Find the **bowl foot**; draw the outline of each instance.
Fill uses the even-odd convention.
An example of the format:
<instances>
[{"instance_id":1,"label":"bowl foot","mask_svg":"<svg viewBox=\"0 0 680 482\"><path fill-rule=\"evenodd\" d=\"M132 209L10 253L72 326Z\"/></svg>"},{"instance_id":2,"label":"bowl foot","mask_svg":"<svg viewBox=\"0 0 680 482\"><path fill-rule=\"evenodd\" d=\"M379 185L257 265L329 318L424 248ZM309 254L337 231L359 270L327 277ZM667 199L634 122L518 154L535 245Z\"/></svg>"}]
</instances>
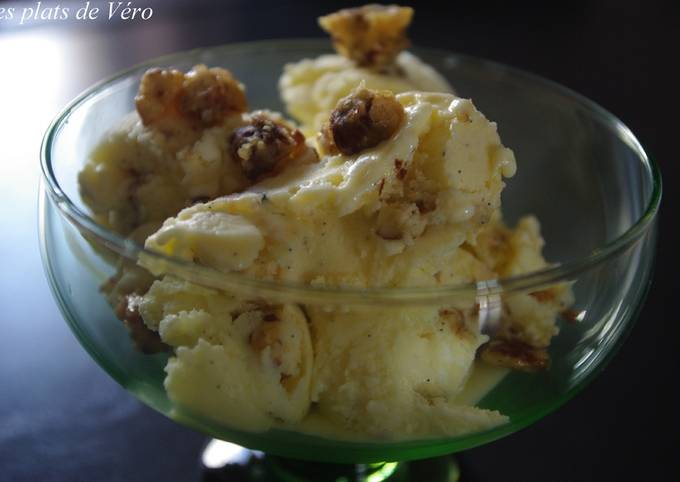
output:
<instances>
[{"instance_id":1,"label":"bowl foot","mask_svg":"<svg viewBox=\"0 0 680 482\"><path fill-rule=\"evenodd\" d=\"M408 482L412 481L445 482L458 482L460 473L456 459L451 456L447 456L408 462L385 462L369 464L336 464L305 461L278 457L251 450L231 443L213 439L209 442L203 452L201 460L203 482L210 482L381 482Z\"/></svg>"}]
</instances>

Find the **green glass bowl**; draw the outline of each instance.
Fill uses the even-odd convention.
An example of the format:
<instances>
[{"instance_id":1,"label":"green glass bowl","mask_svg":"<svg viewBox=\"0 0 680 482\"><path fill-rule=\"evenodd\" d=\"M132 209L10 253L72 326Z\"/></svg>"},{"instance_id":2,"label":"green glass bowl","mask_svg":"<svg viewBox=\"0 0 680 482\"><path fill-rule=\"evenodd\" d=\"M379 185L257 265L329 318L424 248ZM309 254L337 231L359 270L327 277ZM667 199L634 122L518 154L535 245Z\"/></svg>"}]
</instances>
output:
<instances>
[{"instance_id":1,"label":"green glass bowl","mask_svg":"<svg viewBox=\"0 0 680 482\"><path fill-rule=\"evenodd\" d=\"M448 78L460 96L469 97L488 118L497 122L504 144L514 150L518 163L518 175L509 181L503 196L504 216L511 226L523 214L533 213L541 220L548 260L559 263L542 271L500 280L484 293L502 296L519 291L533 291L558 282L572 282L576 300L574 308L581 313L578 323L560 322L560 332L550 347L552 367L540 374L511 373L479 402L479 406L498 410L509 416L511 422L490 430L458 437L392 442L352 442L277 430L257 434L242 431L176 410L163 388L165 355L144 355L134 350L125 329L100 292L100 285L115 271L110 254L136 261L144 248L93 222L78 193L77 174L100 138L131 108L141 74L151 66L173 66L185 70L198 63L228 68L247 85L251 108L283 109L275 85L285 63L330 52L329 42L283 40L233 45L190 51L156 59L121 73L89 89L70 104L49 127L42 146L43 187L40 200L40 233L43 259L52 290L71 329L88 352L115 380L152 408L210 436L283 457L338 463L364 463L418 459L451 453L487 443L528 426L569 400L602 370L630 330L644 300L652 269L655 241L654 219L661 199L660 173L628 128L600 106L557 84L500 64L440 51L414 49L415 53ZM373 304L434 304L462 296L480 296L476 285L447 286L430 289L334 290L272 283L223 274L168 258L167 264L182 268L190 279L232 291L302 303Z\"/></svg>"}]
</instances>

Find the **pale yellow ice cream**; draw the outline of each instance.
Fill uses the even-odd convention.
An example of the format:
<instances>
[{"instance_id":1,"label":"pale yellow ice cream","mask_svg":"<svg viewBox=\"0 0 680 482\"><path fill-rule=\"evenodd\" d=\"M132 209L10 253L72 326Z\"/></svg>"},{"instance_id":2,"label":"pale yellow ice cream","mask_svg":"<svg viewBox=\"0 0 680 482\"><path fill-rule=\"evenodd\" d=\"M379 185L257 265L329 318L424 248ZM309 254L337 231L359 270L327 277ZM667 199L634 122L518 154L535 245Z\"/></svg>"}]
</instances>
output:
<instances>
[{"instance_id":1,"label":"pale yellow ice cream","mask_svg":"<svg viewBox=\"0 0 680 482\"><path fill-rule=\"evenodd\" d=\"M252 184L231 151L230 137L235 129L248 125L252 116L264 114L285 123L278 113L258 111L231 116L220 125L202 130L196 134L197 139L178 149L162 132L144 126L136 112L129 114L104 140L95 150L79 175L79 183L82 197L95 214L99 222L123 234L127 234L140 225L154 221L161 222L191 204L242 190ZM300 162L311 162L315 160L313 152L309 150L309 158Z\"/></svg>"},{"instance_id":2,"label":"pale yellow ice cream","mask_svg":"<svg viewBox=\"0 0 680 482\"><path fill-rule=\"evenodd\" d=\"M224 293L167 276L161 281L156 281L140 303L139 310L148 326L159 333L163 341L176 349L175 356L167 365L166 389L172 398L193 410L235 427L258 431L268 429L277 419L292 423L299 422L309 411L313 356L307 321L299 306L289 305L272 307L261 302L247 302Z\"/></svg>"},{"instance_id":3,"label":"pale yellow ice cream","mask_svg":"<svg viewBox=\"0 0 680 482\"><path fill-rule=\"evenodd\" d=\"M337 105L320 138L321 157L284 121L267 112L264 121L257 112L231 114L212 125L184 131L189 118L160 118L164 129L131 116L105 141L81 175L82 188L99 219L116 229L144 239L148 249L205 267L250 278L319 287L408 288L480 283L545 267L539 226L534 217L523 218L514 230L502 224L500 208L504 179L515 175L514 153L502 144L495 125L476 110L472 102L447 93L407 92L396 95L368 91L361 87ZM492 299L467 297L424 306L326 304L256 297L193 284L182 265L143 255L139 264L157 278L154 282L143 270L123 265L106 290L125 322L144 336L150 333L174 352L166 368L165 389L178 408L243 430L262 431L275 427L317 432L316 420L325 422L324 434L353 434L358 438L393 439L454 436L506 423L506 415L474 406L467 389L484 360L530 370L536 366L510 364L503 343L535 350L538 356L557 332L555 315L572 301L567 285ZM491 316L497 324L491 344L482 320Z\"/></svg>"},{"instance_id":4,"label":"pale yellow ice cream","mask_svg":"<svg viewBox=\"0 0 680 482\"><path fill-rule=\"evenodd\" d=\"M287 64L279 81L279 91L289 114L301 123L303 132L310 137L319 131L338 101L347 95L363 81L368 89L379 90L387 90L397 93L416 91L454 93L453 88L443 76L416 56L405 50L396 57L394 65L385 71L376 71L369 68L357 66L352 60L336 54L327 54L314 59L304 59L295 63Z\"/></svg>"},{"instance_id":5,"label":"pale yellow ice cream","mask_svg":"<svg viewBox=\"0 0 680 482\"><path fill-rule=\"evenodd\" d=\"M443 435L456 435L497 425L508 420L500 413L458 404L454 402L470 376L478 347L489 338L480 333L470 314L458 309L441 310L435 307L382 307L339 310L329 313L318 308L307 309L314 337L315 359L312 400L317 402L319 413L339 426L360 433L387 438L412 438Z\"/></svg>"},{"instance_id":6,"label":"pale yellow ice cream","mask_svg":"<svg viewBox=\"0 0 680 482\"><path fill-rule=\"evenodd\" d=\"M143 75L135 102L136 110L123 118L104 138L90 155L78 178L81 195L97 222L142 245L147 236L157 230L165 219L190 205L242 190L260 180L294 164L312 163L318 161L317 152L306 144L304 136L278 113L264 110L248 112L244 86L225 69L196 65L187 73L172 69L150 69ZM166 349L156 333L146 329L138 312L138 296L147 292L154 279L148 272L126 259L115 256L100 243L93 243L93 247L106 258L117 262L117 272L101 287L117 315L128 327L138 349L146 353Z\"/></svg>"},{"instance_id":7,"label":"pale yellow ice cream","mask_svg":"<svg viewBox=\"0 0 680 482\"><path fill-rule=\"evenodd\" d=\"M448 94L409 93L396 96L406 113L403 126L391 139L353 156L338 155L325 157L319 163L294 167L243 192L183 210L177 217L168 219L160 230L147 239L146 247L224 271L236 271L260 278L339 286L412 286L459 282L459 273L452 261L457 255L456 248L464 242L474 242L477 233L499 209L503 177L514 175L515 161L512 152L501 144L495 125L478 112L470 101ZM164 267L149 265L155 272L163 272Z\"/></svg>"},{"instance_id":8,"label":"pale yellow ice cream","mask_svg":"<svg viewBox=\"0 0 680 482\"><path fill-rule=\"evenodd\" d=\"M530 293L512 293L505 295L502 318L498 335L505 339L519 341L534 347L546 348L558 331L555 321L556 315L571 306L574 301L573 294L569 284L561 283L542 290ZM519 220L514 230L509 229L500 223L496 223L481 232L474 247L477 257L483 260L500 277L514 276L542 269L549 266L541 254L545 243L541 236L539 221L533 216L525 216Z\"/></svg>"},{"instance_id":9,"label":"pale yellow ice cream","mask_svg":"<svg viewBox=\"0 0 680 482\"><path fill-rule=\"evenodd\" d=\"M433 68L405 49L410 45L406 32L414 14L413 8L394 5L369 4L361 7L344 9L318 18L320 27L329 34L337 54L322 55L314 59L305 59L286 65L279 81L279 91L289 114L301 123L301 129L311 138L319 131L340 99L346 96L362 83L369 89L390 91L395 94L411 91L454 93L453 89L446 79Z\"/></svg>"},{"instance_id":10,"label":"pale yellow ice cream","mask_svg":"<svg viewBox=\"0 0 680 482\"><path fill-rule=\"evenodd\" d=\"M503 178L515 174L515 161L512 152L501 144L495 125L478 112L470 101L449 94L405 93L396 97L406 113L402 124L392 138L354 155L329 155L312 165L295 166L244 191L183 210L147 239L146 247L225 272L237 272L261 279L282 280L321 286L396 287L464 283L497 277L492 268L471 251L479 231L498 217ZM305 312L311 333L314 359L309 401L316 404L315 413L343 428L374 437L397 438L455 435L500 424L507 420L502 414L452 402L470 377L478 347L489 338L480 333L474 298L449 305L416 308L384 307L377 309L306 306ZM219 413L190 395L196 392L185 351L180 351L172 363L166 384L170 397L181 404L223 420L228 410ZM220 353L210 341L198 344L191 338L190 353L205 361ZM173 271L171 265L145 257L143 264L158 275ZM152 299L153 288L144 303L158 311L164 302ZM260 411L253 419L252 429L263 428ZM170 343L169 335L161 328L161 338ZM286 423L295 423L295 418L279 416ZM225 366L232 354L223 353ZM239 414L239 425L248 419ZM224 384L235 375L225 375Z\"/></svg>"},{"instance_id":11,"label":"pale yellow ice cream","mask_svg":"<svg viewBox=\"0 0 680 482\"><path fill-rule=\"evenodd\" d=\"M278 113L267 111L246 112L245 88L225 69L197 65L186 74L173 69L151 69L144 74L136 101L136 111L129 114L108 134L91 155L78 177L81 195L100 223L124 235L147 223L160 222L195 203L242 190L251 185L265 172L251 172L249 162L241 156L249 150L237 151L234 138L235 133L266 123L276 127L288 137L278 147L288 147L296 153L295 162L314 162L317 154L304 144L304 137ZM281 156L265 167L275 169L275 161L285 161L286 150L282 148L268 154Z\"/></svg>"}]
</instances>

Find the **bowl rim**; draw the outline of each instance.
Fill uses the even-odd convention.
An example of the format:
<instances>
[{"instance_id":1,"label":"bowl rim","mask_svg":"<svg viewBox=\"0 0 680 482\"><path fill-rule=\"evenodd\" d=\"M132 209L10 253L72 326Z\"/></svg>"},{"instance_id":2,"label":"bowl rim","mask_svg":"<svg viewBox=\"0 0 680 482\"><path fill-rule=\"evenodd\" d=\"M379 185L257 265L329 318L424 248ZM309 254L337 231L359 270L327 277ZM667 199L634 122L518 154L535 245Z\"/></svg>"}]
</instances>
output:
<instances>
[{"instance_id":1,"label":"bowl rim","mask_svg":"<svg viewBox=\"0 0 680 482\"><path fill-rule=\"evenodd\" d=\"M225 290L251 291L259 296L293 297L297 300L311 302L344 302L358 304L371 304L381 301L393 304L424 304L448 300L452 297L484 294L489 295L518 291L537 290L556 283L573 280L580 274L599 265L628 249L647 233L658 211L662 195L662 182L660 170L654 160L649 158L641 144L632 132L621 120L593 101L561 84L530 72L498 62L439 49L412 47L415 54L442 56L522 77L543 87L558 91L591 112L611 128L613 132L636 153L647 177L652 181L652 192L642 215L623 233L594 250L588 255L519 275L478 282L452 284L429 287L396 288L392 287L368 288L311 286L307 284L258 279L234 272L226 273L145 248L143 245L112 231L100 224L78 207L60 187L52 166L52 148L60 130L71 114L91 99L116 82L150 67L170 64L206 53L238 51L291 50L330 51L330 42L326 39L273 39L268 40L234 43L186 50L150 59L118 72L86 89L72 100L51 122L43 137L40 150L40 161L43 181L47 192L61 215L77 227L116 253L134 261L144 258L163 265L167 270L164 274L181 273L182 277Z\"/></svg>"}]
</instances>

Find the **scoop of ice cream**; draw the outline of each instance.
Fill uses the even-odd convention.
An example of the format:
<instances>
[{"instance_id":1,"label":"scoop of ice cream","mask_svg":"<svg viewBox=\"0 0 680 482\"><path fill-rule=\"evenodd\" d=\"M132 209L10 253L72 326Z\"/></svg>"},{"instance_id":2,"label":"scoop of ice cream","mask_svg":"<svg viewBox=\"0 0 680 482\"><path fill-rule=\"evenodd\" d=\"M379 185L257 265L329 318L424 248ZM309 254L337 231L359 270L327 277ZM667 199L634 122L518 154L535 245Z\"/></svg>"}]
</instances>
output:
<instances>
[{"instance_id":1,"label":"scoop of ice cream","mask_svg":"<svg viewBox=\"0 0 680 482\"><path fill-rule=\"evenodd\" d=\"M296 63L286 65L279 81L279 90L288 112L302 124L302 129L309 137L318 132L339 100L347 95L363 82L368 89L379 90L388 90L396 94L409 91L442 92L453 93L453 89L443 76L412 54L401 50L409 46L406 30L413 16L413 8L393 5L388 6L372 4L356 8L345 9L319 18L319 25L330 34L335 48L339 55L323 55L315 59L304 59Z\"/></svg>"},{"instance_id":2,"label":"scoop of ice cream","mask_svg":"<svg viewBox=\"0 0 680 482\"><path fill-rule=\"evenodd\" d=\"M243 301L227 294L169 277L154 283L139 303L139 311L148 327L159 334L164 342L175 348L175 355L167 364L165 386L170 398L184 408L238 428L259 431L267 429L277 422L295 423L301 420L309 409L313 357L311 341L305 316L297 306L291 305L272 306L261 303Z\"/></svg>"},{"instance_id":3,"label":"scoop of ice cream","mask_svg":"<svg viewBox=\"0 0 680 482\"><path fill-rule=\"evenodd\" d=\"M382 308L353 309L348 311L328 312L321 309L308 308L313 331L316 355L312 394L321 414L339 425L358 432L391 439L443 435L457 435L473 429L488 428L508 420L499 413L451 403L467 381L475 359L476 350L487 338L480 334L471 312L452 307L448 309L424 308ZM447 425L440 422L450 416L466 422Z\"/></svg>"},{"instance_id":4,"label":"scoop of ice cream","mask_svg":"<svg viewBox=\"0 0 680 482\"><path fill-rule=\"evenodd\" d=\"M492 364L524 371L537 371L549 368L550 358L546 350L551 340L559 332L557 322L559 315L572 305L575 300L569 283L558 283L534 292L518 292L504 294L493 342L482 348L481 359ZM545 243L541 235L539 222L533 215L521 218L513 230L507 227L498 219L480 232L474 245L465 246L498 277L507 277L519 275L549 267L549 264L542 255L542 250Z\"/></svg>"},{"instance_id":5,"label":"scoop of ice cream","mask_svg":"<svg viewBox=\"0 0 680 482\"><path fill-rule=\"evenodd\" d=\"M252 161L247 168L245 162L234 150L234 133L244 129L255 129L263 120L289 134L293 140L286 162L316 162L316 152L305 144L304 136L278 114L265 110L231 117L219 126L204 129L193 143L175 151L166 141L166 137L157 131L144 126L136 114L131 114L99 144L79 175L80 192L85 202L93 210L96 220L118 232L128 234L138 226L154 221L159 222L196 202L215 198L222 195L240 191L253 184L250 173L257 167L260 178L265 177L278 166L281 159L272 159L270 164L255 167ZM262 165L267 161L261 156L253 159Z\"/></svg>"},{"instance_id":6,"label":"scoop of ice cream","mask_svg":"<svg viewBox=\"0 0 680 482\"><path fill-rule=\"evenodd\" d=\"M453 93L453 89L446 79L434 69L409 52L401 52L396 58L393 66L386 70L378 71L358 66L351 60L339 55L323 55L315 59L305 59L295 63L286 65L279 81L279 91L286 106L287 112L302 124L301 128L306 135L311 136L318 132L339 100L347 95L361 83L365 83L366 88L377 90L388 90L397 93L412 91L437 92Z\"/></svg>"},{"instance_id":7,"label":"scoop of ice cream","mask_svg":"<svg viewBox=\"0 0 680 482\"><path fill-rule=\"evenodd\" d=\"M224 271L237 271L261 278L333 285L385 286L438 284L447 268L447 262L464 241L473 242L479 230L499 208L504 176L514 175L515 163L513 153L501 144L495 124L489 121L468 101L449 94L407 93L395 97L404 109L404 119L392 137L353 155L338 154L324 157L319 163L292 167L240 193L188 208L166 221L161 229L146 240L146 247ZM155 272L162 272L168 267L147 259L148 266Z\"/></svg>"},{"instance_id":8,"label":"scoop of ice cream","mask_svg":"<svg viewBox=\"0 0 680 482\"><path fill-rule=\"evenodd\" d=\"M147 239L146 247L227 272L241 272L257 278L295 281L313 285L410 286L468 282L493 277L494 273L460 245L475 240L477 231L499 210L503 176L515 173L513 153L502 146L495 127L469 101L446 94L407 93L384 100L399 107L380 110L400 113L393 135L373 138L370 132L354 154L327 155L317 164L291 166L243 192L185 209ZM488 427L506 420L500 415L448 403L464 387L480 344L487 339L480 334L473 299L461 306L412 310L384 310L379 314L352 309L337 312L307 307L315 347L313 400L318 402L319 411L343 426L353 428L366 425L363 431L375 436L423 436L445 417L467 420L440 433L455 434L471 428ZM182 348L170 368L168 381L179 374L195 372L187 351ZM370 117L343 117L332 136L360 121L369 132L378 119ZM159 275L172 266L146 257L141 261ZM172 345L172 338L162 324L157 325L163 341ZM355 100L363 102L372 97L358 90ZM418 413L406 427L403 422L405 414ZM213 350L212 357L232 358ZM196 299L191 306L203 306Z\"/></svg>"},{"instance_id":9,"label":"scoop of ice cream","mask_svg":"<svg viewBox=\"0 0 680 482\"><path fill-rule=\"evenodd\" d=\"M541 254L543 242L534 218L522 220L516 230L507 229L500 220L500 199L504 178L515 174L514 154L502 145L494 124L476 110L471 102L448 94L406 92L395 97L382 93L374 114L372 109L378 93L359 89L339 103L325 133L330 152L317 163L292 165L242 192L186 208L146 239L147 248L225 272L237 272L253 278L288 281L315 286L408 287L472 283L525 272L547 266ZM496 316L501 317L500 336L489 344L478 323L485 309L479 299L460 300L447 306L421 308L304 306L314 354L308 401L316 402L316 412L341 427L376 437L394 438L460 434L497 425L508 419L498 413L456 403L456 397L466 385L480 348L488 362L506 367L516 361L497 342L510 342L511 332L539 351L555 332L555 306L536 293L513 295L503 300ZM221 351L222 340L212 342L208 331L195 346L193 339L183 340L169 368L168 387L177 398L214 384L211 372L198 367L189 353L210 351L210 360L234 367L232 352ZM140 262L156 274L179 273L177 265L146 256ZM188 394L183 403L205 413L220 409ZM171 346L178 343L162 323L149 322ZM176 304L183 297L178 296L154 304L159 307ZM203 306L206 302L193 300L186 306ZM183 323L199 323L182 314ZM205 329L191 326L192 334ZM265 334L254 339L270 339Z\"/></svg>"},{"instance_id":10,"label":"scoop of ice cream","mask_svg":"<svg viewBox=\"0 0 680 482\"><path fill-rule=\"evenodd\" d=\"M529 293L510 293L504 297L504 310L498 336L508 340L518 341L535 347L544 348L548 346L551 339L558 331L555 321L559 313L574 303L573 294L568 282L549 286L542 290ZM494 223L480 232L473 249L479 259L483 260L487 266L501 277L510 277L546 268L550 266L541 253L545 243L540 232L540 224L534 216L526 216L521 218L514 229L510 229L500 222Z\"/></svg>"},{"instance_id":11,"label":"scoop of ice cream","mask_svg":"<svg viewBox=\"0 0 680 482\"><path fill-rule=\"evenodd\" d=\"M135 106L143 124L163 133L169 139L168 143L177 147L190 141L202 129L219 125L229 117L245 112L247 108L244 86L227 70L219 67L208 68L200 63L186 73L173 69L152 68L145 73L141 80L138 94L135 99Z\"/></svg>"},{"instance_id":12,"label":"scoop of ice cream","mask_svg":"<svg viewBox=\"0 0 680 482\"><path fill-rule=\"evenodd\" d=\"M191 204L242 190L286 163L293 162L313 162L316 158L314 151L305 144L304 136L278 114L267 111L246 112L244 87L224 69L209 69L199 64L186 74L172 69L152 69L143 76L137 98L137 112L127 115L97 147L79 175L80 192L85 202L92 210L96 219L109 228L126 235L139 226L153 221L160 222ZM240 150L234 149L235 141L244 141L242 137L234 137L234 133L249 129L256 134L272 130L277 137L257 138L253 146L276 144L277 150L253 153L252 158L244 159L237 152L244 153L243 142L238 142Z\"/></svg>"},{"instance_id":13,"label":"scoop of ice cream","mask_svg":"<svg viewBox=\"0 0 680 482\"><path fill-rule=\"evenodd\" d=\"M79 175L79 184L82 197L101 223L123 234L127 234L137 226L153 220L160 221L189 205L194 198L215 197L220 193L246 187L247 183L235 164L226 159L226 134L221 127L205 130L196 142L179 153L165 148L164 137L156 132L145 128L135 113L131 114L98 146Z\"/></svg>"}]
</instances>

